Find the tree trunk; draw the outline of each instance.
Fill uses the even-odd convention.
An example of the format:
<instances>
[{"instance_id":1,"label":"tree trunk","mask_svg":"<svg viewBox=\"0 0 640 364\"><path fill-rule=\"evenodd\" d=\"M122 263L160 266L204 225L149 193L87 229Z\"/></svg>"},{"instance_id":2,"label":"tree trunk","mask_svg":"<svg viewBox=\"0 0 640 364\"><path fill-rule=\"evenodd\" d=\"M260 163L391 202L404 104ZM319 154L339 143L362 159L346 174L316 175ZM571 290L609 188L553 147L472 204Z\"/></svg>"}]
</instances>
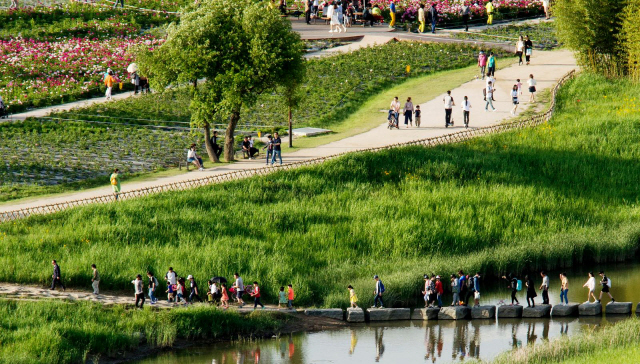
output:
<instances>
[{"instance_id":1,"label":"tree trunk","mask_svg":"<svg viewBox=\"0 0 640 364\"><path fill-rule=\"evenodd\" d=\"M197 88L197 82L198 84L197 79L196 79L194 80L193 81L193 87L196 88Z\"/></svg>"},{"instance_id":2,"label":"tree trunk","mask_svg":"<svg viewBox=\"0 0 640 364\"><path fill-rule=\"evenodd\" d=\"M229 119L229 123L225 133L225 145L224 152L226 161L230 162L234 160L234 142L235 144L234 135L235 129L239 120L240 115L238 111L232 111Z\"/></svg>"},{"instance_id":3,"label":"tree trunk","mask_svg":"<svg viewBox=\"0 0 640 364\"><path fill-rule=\"evenodd\" d=\"M293 147L292 140L292 113L291 106L289 106L288 115L289 136L289 147L291 148Z\"/></svg>"},{"instance_id":4,"label":"tree trunk","mask_svg":"<svg viewBox=\"0 0 640 364\"><path fill-rule=\"evenodd\" d=\"M205 122L204 128L205 144L207 153L211 162L216 163L220 162L214 150L211 138L210 124L207 122Z\"/></svg>"}]
</instances>

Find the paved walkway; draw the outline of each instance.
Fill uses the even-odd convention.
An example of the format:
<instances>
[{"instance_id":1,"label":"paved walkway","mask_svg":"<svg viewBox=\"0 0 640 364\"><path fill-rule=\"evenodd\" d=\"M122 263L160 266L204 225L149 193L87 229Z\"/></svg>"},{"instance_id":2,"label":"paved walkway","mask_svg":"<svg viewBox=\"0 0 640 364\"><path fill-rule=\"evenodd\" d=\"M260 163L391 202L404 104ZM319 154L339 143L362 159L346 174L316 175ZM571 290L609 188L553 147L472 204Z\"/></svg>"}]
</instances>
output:
<instances>
[{"instance_id":1,"label":"paved walkway","mask_svg":"<svg viewBox=\"0 0 640 364\"><path fill-rule=\"evenodd\" d=\"M463 97L468 96L472 106L470 127L474 128L493 125L511 118L509 112L512 106L510 94L511 89L517 77L523 81L525 91L522 100L529 100L525 82L529 74L533 74L538 82L537 86L538 92L550 88L558 79L571 70L577 68L572 52L565 50L551 52L537 51L530 66L522 66L514 65L498 71L494 106L498 109L494 112L485 112L482 97L482 90L485 84L483 80L472 80L451 91L452 95L459 106ZM456 106L453 113L456 126L452 128L444 128L444 113L441 95L430 101L420 105L422 112L422 127L396 130L387 130L386 112L371 116L380 119L380 125L367 132L314 148L303 149L283 155L284 163L295 162L352 151L395 144L420 139L438 136L461 130L462 114L460 107ZM264 160L241 160L236 163L200 171L193 171L178 175L137 182L123 183L123 191L140 189L241 170L260 168L265 167ZM106 195L111 195L111 187L106 183L104 187L89 190L11 202L0 205L0 213L26 208ZM398 95L403 102L409 95ZM522 101L521 110L528 106L526 102Z\"/></svg>"}]
</instances>

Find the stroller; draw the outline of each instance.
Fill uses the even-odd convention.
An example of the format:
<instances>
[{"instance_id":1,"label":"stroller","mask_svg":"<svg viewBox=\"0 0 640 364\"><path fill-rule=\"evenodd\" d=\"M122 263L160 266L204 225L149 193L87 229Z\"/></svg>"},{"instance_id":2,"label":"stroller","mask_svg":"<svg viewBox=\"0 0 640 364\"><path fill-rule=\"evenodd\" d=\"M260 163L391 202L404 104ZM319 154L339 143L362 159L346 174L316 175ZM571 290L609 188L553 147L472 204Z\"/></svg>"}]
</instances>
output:
<instances>
[{"instance_id":1,"label":"stroller","mask_svg":"<svg viewBox=\"0 0 640 364\"><path fill-rule=\"evenodd\" d=\"M388 127L390 130L394 128L399 129L398 123L398 119L397 115L393 110L389 110L388 115Z\"/></svg>"}]
</instances>

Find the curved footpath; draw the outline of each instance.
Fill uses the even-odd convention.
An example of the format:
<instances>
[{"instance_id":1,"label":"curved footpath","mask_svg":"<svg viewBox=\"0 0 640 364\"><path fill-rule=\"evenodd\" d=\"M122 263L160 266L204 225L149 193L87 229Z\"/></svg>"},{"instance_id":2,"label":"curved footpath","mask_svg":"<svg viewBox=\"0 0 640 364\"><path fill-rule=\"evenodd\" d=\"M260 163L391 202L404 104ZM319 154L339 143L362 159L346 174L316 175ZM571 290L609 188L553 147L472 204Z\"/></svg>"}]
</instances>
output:
<instances>
[{"instance_id":1,"label":"curved footpath","mask_svg":"<svg viewBox=\"0 0 640 364\"><path fill-rule=\"evenodd\" d=\"M472 80L451 91L458 106L454 107L453 116L457 126L450 128L444 128L444 108L441 95L426 103L420 105L422 112L422 128L406 128L402 126L400 130L387 130L386 110L379 114L380 125L370 131L317 147L304 149L282 155L285 163L299 162L340 153L387 146L419 139L441 136L462 130L462 114L460 106L463 96L468 96L472 106L470 121L470 128L485 127L500 123L511 118L510 111L512 106L510 92L516 79L520 78L523 83L524 93L521 98L520 110L524 110L528 106L528 93L525 85L529 74L533 74L537 82L538 93L553 86L561 77L571 70L577 68L576 62L571 52L567 50L537 51L532 59L532 66L520 66L516 64L498 71L496 75L495 112L485 112L482 91L486 83L479 79ZM173 176L123 184L123 192L187 181L199 178L218 175L230 172L262 168L266 165L263 159L257 160L241 160L236 163L208 169L204 171L195 171ZM111 186L106 183L104 187L81 191L5 203L0 205L0 214L17 210L78 200L112 195ZM398 95L402 103L410 95ZM508 61L500 58L497 63Z\"/></svg>"}]
</instances>

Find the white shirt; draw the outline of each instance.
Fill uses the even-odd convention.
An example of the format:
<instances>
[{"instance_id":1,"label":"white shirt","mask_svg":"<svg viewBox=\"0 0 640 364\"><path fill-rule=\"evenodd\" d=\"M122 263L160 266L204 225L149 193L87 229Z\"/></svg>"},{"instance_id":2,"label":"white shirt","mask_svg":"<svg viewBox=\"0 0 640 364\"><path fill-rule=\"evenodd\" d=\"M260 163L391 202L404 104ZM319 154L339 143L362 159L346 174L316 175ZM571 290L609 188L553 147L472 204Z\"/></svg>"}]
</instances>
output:
<instances>
[{"instance_id":1,"label":"white shirt","mask_svg":"<svg viewBox=\"0 0 640 364\"><path fill-rule=\"evenodd\" d=\"M399 112L400 108L400 103L398 101L394 100L393 100L390 106L391 109L395 112Z\"/></svg>"},{"instance_id":2,"label":"white shirt","mask_svg":"<svg viewBox=\"0 0 640 364\"><path fill-rule=\"evenodd\" d=\"M252 139L249 140L250 144L250 148L253 148L254 144L254 140Z\"/></svg>"},{"instance_id":3,"label":"white shirt","mask_svg":"<svg viewBox=\"0 0 640 364\"><path fill-rule=\"evenodd\" d=\"M175 272L168 271L166 275L167 280L169 281L171 285L175 285L177 281L176 280L176 276L177 276Z\"/></svg>"},{"instance_id":4,"label":"white shirt","mask_svg":"<svg viewBox=\"0 0 640 364\"><path fill-rule=\"evenodd\" d=\"M445 107L445 109L451 109L453 105L453 100L451 96L449 95L445 95L443 99Z\"/></svg>"},{"instance_id":5,"label":"white shirt","mask_svg":"<svg viewBox=\"0 0 640 364\"><path fill-rule=\"evenodd\" d=\"M524 48L524 41L520 41L520 39L517 43L516 48L518 52L523 52Z\"/></svg>"},{"instance_id":6,"label":"white shirt","mask_svg":"<svg viewBox=\"0 0 640 364\"><path fill-rule=\"evenodd\" d=\"M517 99L518 97L518 91L516 90L512 90L511 94L512 98Z\"/></svg>"},{"instance_id":7,"label":"white shirt","mask_svg":"<svg viewBox=\"0 0 640 364\"><path fill-rule=\"evenodd\" d=\"M542 3L543 1L543 6L545 7L549 7L550 1L551 0L543 0Z\"/></svg>"},{"instance_id":8,"label":"white shirt","mask_svg":"<svg viewBox=\"0 0 640 364\"><path fill-rule=\"evenodd\" d=\"M235 285L239 291L244 291L244 286L243 281L241 277L238 277L235 282Z\"/></svg>"},{"instance_id":9,"label":"white shirt","mask_svg":"<svg viewBox=\"0 0 640 364\"><path fill-rule=\"evenodd\" d=\"M319 1L318 0L314 0L313 5L314 6L318 7L317 6L319 5Z\"/></svg>"},{"instance_id":10,"label":"white shirt","mask_svg":"<svg viewBox=\"0 0 640 364\"><path fill-rule=\"evenodd\" d=\"M143 284L142 280L139 280L137 279L130 282L133 284L134 284L135 294L142 294L143 292Z\"/></svg>"},{"instance_id":11,"label":"white shirt","mask_svg":"<svg viewBox=\"0 0 640 364\"><path fill-rule=\"evenodd\" d=\"M596 284L595 278L594 277L590 277L586 284L587 288L591 291L595 290Z\"/></svg>"},{"instance_id":12,"label":"white shirt","mask_svg":"<svg viewBox=\"0 0 640 364\"><path fill-rule=\"evenodd\" d=\"M217 285L216 283L212 283L211 288L211 294L216 294L218 291Z\"/></svg>"},{"instance_id":13,"label":"white shirt","mask_svg":"<svg viewBox=\"0 0 640 364\"><path fill-rule=\"evenodd\" d=\"M329 5L327 9L326 16L327 18L331 18L332 17L334 13L334 9L333 5Z\"/></svg>"},{"instance_id":14,"label":"white shirt","mask_svg":"<svg viewBox=\"0 0 640 364\"><path fill-rule=\"evenodd\" d=\"M491 98L493 91L493 87L492 85L488 85L486 89L486 94L487 98Z\"/></svg>"},{"instance_id":15,"label":"white shirt","mask_svg":"<svg viewBox=\"0 0 640 364\"><path fill-rule=\"evenodd\" d=\"M548 290L549 284L549 278L548 276L544 276L542 280L542 286L546 287Z\"/></svg>"},{"instance_id":16,"label":"white shirt","mask_svg":"<svg viewBox=\"0 0 640 364\"><path fill-rule=\"evenodd\" d=\"M490 85L489 84L490 81L492 85L495 85L495 79L491 76L490 76L486 78L486 86Z\"/></svg>"},{"instance_id":17,"label":"white shirt","mask_svg":"<svg viewBox=\"0 0 640 364\"><path fill-rule=\"evenodd\" d=\"M536 84L537 84L535 79L531 78L529 78L529 80L527 82L530 87L536 86Z\"/></svg>"},{"instance_id":18,"label":"white shirt","mask_svg":"<svg viewBox=\"0 0 640 364\"><path fill-rule=\"evenodd\" d=\"M462 109L465 111L469 112L471 107L471 104L469 100L465 100L467 101L463 101L462 105Z\"/></svg>"},{"instance_id":19,"label":"white shirt","mask_svg":"<svg viewBox=\"0 0 640 364\"><path fill-rule=\"evenodd\" d=\"M190 149L187 154L187 157L188 159L191 158L195 159L196 158L196 154L195 151L194 151Z\"/></svg>"}]
</instances>

